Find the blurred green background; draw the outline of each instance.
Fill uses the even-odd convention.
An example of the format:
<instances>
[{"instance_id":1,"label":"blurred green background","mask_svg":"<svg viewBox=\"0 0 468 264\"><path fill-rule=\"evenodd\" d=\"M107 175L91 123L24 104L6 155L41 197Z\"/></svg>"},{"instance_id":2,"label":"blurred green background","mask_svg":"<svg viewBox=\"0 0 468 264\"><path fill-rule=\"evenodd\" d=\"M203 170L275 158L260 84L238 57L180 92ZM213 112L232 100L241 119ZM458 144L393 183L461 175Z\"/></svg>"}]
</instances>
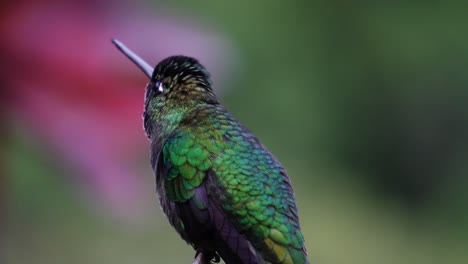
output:
<instances>
[{"instance_id":1,"label":"blurred green background","mask_svg":"<svg viewBox=\"0 0 468 264\"><path fill-rule=\"evenodd\" d=\"M382 263L468 263L468 30L467 4L461 2L417 1L364 1L358 6L346 1L196 1L178 0L167 3L148 1L135 4L119 1L27 1L6 4L2 16L3 43L0 51L7 62L2 72L3 91L2 96L3 141L4 179L0 179L1 219L3 263L192 263L194 252L170 227L160 210L154 192L154 180L148 161L148 143L141 127L141 116L144 88L147 81L108 41L115 35L137 52L145 45L143 56L153 63L169 54L163 52L155 57L159 45L182 45L178 52L187 52L195 44L202 57L213 57L207 69L214 72L215 86L224 105L260 138L287 168L295 188L302 226L311 263ZM35 34L22 34L21 21L42 13L78 18L73 31L65 26L64 31L79 39L67 43L65 50L80 55L49 61L57 48L39 57L40 51L22 52L37 47L37 42L22 40ZM79 113L104 111L101 121L115 120L101 132L99 122L88 131L88 135L103 134L103 139L123 130L115 128L126 111L131 136L123 133L114 142L129 141L125 147L111 142L101 145L75 132L81 124L76 121L66 125L71 132L53 126ZM51 102L29 107L52 85L59 86L50 93L61 103L47 113L62 113L45 119L52 124L43 129L32 112L51 106ZM106 200L99 194L113 191L113 173L99 172L103 166L120 166L122 162L128 162L129 177L120 186L124 191ZM86 49L90 39L105 50L103 61L112 61L92 69L94 79L89 82L86 61L102 54ZM46 37L48 29L38 26L34 30L45 44L60 43L66 38L54 31ZM94 89L81 99L80 107L70 108L70 102L81 97L80 90L92 85ZM122 155L102 165L110 147ZM136 26L132 19L140 16L147 18L161 18L161 21L144 20ZM65 75L64 80L40 81L50 75ZM33 75L41 66L56 65L50 70ZM172 23L181 23L177 30L165 30ZM122 110L127 97L136 103ZM126 9L131 9L134 17L125 17ZM76 74L61 74L56 67ZM102 31L95 29L105 24L109 25ZM134 191L126 193L126 187L131 185ZM65 97L61 88L70 90ZM87 37L83 44L79 35ZM112 107L106 104L115 99ZM35 96L27 97L34 90Z\"/></svg>"}]
</instances>

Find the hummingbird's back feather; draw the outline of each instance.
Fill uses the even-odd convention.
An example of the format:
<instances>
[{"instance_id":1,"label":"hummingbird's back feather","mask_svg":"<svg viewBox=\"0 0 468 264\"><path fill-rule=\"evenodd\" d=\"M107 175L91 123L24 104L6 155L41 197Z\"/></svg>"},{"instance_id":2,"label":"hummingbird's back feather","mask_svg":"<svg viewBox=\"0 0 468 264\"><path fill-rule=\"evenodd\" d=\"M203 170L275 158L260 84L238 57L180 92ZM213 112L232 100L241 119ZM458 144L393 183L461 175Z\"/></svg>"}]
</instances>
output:
<instances>
[{"instance_id":1,"label":"hummingbird's back feather","mask_svg":"<svg viewBox=\"0 0 468 264\"><path fill-rule=\"evenodd\" d=\"M191 159L189 152L200 152L202 144L192 144L197 139L192 137L190 133L184 133L182 129L173 134L163 146L153 146L152 150L161 150L160 155L153 155L153 157L160 157L153 160L153 168L156 172L157 190L163 210L168 217L171 223L183 238L196 249L213 256L218 253L226 263L264 263L244 235L240 234L214 200L216 198L207 194L208 189L212 191L217 188L212 178L212 174L207 165L205 172L201 161L197 169L202 169L198 175L191 178L188 166L196 166L197 161ZM184 149L182 145L193 147L190 151ZM206 158L204 162L210 162ZM182 151L177 153L177 149Z\"/></svg>"},{"instance_id":2,"label":"hummingbird's back feather","mask_svg":"<svg viewBox=\"0 0 468 264\"><path fill-rule=\"evenodd\" d=\"M255 136L219 105L206 105L190 112L182 119L179 125L160 148L159 165L156 169L159 189L164 188L160 194L165 211L183 238L199 249L216 252L228 263L261 263L265 261L272 263L307 263L302 235L299 226L297 211L291 186L286 173L279 163L258 140Z\"/></svg>"}]
</instances>

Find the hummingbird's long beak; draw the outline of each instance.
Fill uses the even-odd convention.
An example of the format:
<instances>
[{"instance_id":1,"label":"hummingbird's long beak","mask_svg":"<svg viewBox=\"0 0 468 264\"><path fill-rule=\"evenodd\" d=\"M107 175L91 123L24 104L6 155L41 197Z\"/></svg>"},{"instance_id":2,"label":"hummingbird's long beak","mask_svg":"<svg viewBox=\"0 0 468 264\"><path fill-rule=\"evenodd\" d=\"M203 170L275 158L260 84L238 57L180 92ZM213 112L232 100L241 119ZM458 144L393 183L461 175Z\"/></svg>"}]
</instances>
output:
<instances>
[{"instance_id":1,"label":"hummingbird's long beak","mask_svg":"<svg viewBox=\"0 0 468 264\"><path fill-rule=\"evenodd\" d=\"M139 67L147 76L151 79L154 68L149 65L149 64L139 57L139 56L129 49L122 43L116 39L112 39L112 43L125 55Z\"/></svg>"}]
</instances>

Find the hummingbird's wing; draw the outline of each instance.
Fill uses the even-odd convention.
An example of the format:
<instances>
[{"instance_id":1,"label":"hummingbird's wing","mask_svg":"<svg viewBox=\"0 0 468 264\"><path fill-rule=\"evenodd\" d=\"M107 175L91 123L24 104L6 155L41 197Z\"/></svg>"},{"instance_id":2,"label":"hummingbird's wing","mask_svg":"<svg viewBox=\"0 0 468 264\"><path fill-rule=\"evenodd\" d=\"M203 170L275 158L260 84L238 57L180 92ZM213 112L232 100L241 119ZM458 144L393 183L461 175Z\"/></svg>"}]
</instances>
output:
<instances>
[{"instance_id":1,"label":"hummingbird's wing","mask_svg":"<svg viewBox=\"0 0 468 264\"><path fill-rule=\"evenodd\" d=\"M212 193L219 193L218 187L214 181L208 179L213 166L213 156L222 149L222 141L213 140L217 138L222 140L220 133L208 133L192 127L182 127L172 133L172 134L162 148L161 152L154 162L156 174L157 187L162 207L172 224L184 240L191 244L197 250L214 257L216 253L220 255L226 263L264 263L245 236L239 233L221 207L214 201L218 197L213 197Z\"/></svg>"},{"instance_id":2,"label":"hummingbird's wing","mask_svg":"<svg viewBox=\"0 0 468 264\"><path fill-rule=\"evenodd\" d=\"M223 259L234 257L239 259L228 263L262 263L262 259L271 263L308 263L293 193L288 176L282 166L258 140L255 136L222 108L198 112L198 115L182 122L163 147L161 161L165 165L164 190L170 202L175 203L178 215L191 242L210 233L214 236L207 239L214 241L213 245ZM190 232L186 227L191 225ZM200 229L203 234L197 234Z\"/></svg>"}]
</instances>

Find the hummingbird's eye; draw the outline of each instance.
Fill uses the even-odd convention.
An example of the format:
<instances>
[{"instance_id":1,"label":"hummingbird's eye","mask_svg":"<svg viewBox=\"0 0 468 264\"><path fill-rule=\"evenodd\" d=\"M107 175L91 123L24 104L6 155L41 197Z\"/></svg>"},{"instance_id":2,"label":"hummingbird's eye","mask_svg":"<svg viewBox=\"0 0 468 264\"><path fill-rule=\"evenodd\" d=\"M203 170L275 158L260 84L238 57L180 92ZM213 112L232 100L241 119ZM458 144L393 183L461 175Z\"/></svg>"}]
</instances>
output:
<instances>
[{"instance_id":1,"label":"hummingbird's eye","mask_svg":"<svg viewBox=\"0 0 468 264\"><path fill-rule=\"evenodd\" d=\"M163 93L165 89L165 85L161 82L156 82L155 85L156 93L159 94Z\"/></svg>"}]
</instances>

